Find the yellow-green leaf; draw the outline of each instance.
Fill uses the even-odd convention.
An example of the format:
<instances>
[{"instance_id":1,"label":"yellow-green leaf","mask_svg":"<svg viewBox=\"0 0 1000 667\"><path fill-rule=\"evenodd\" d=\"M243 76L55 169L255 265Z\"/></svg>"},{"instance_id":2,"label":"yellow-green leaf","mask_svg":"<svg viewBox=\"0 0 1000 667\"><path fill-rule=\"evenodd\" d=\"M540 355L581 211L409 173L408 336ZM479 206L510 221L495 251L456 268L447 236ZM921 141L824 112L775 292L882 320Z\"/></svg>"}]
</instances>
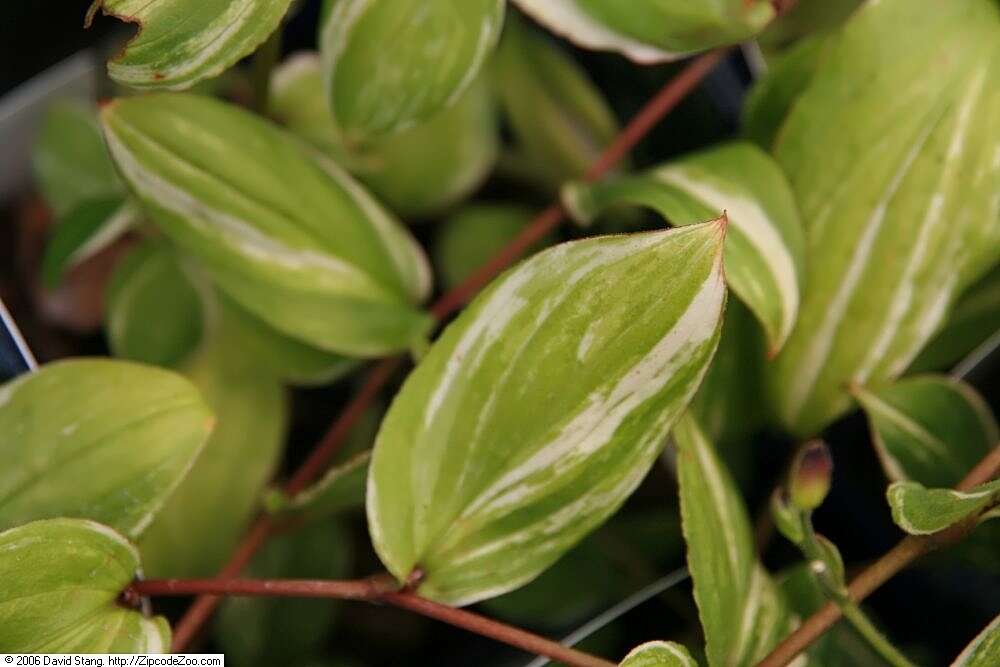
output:
<instances>
[{"instance_id":1,"label":"yellow-green leaf","mask_svg":"<svg viewBox=\"0 0 1000 667\"><path fill-rule=\"evenodd\" d=\"M673 642L659 641L653 641L641 645L632 650L620 663L618 667L697 667L697 663L684 646Z\"/></svg>"},{"instance_id":2,"label":"yellow-green leaf","mask_svg":"<svg viewBox=\"0 0 1000 667\"><path fill-rule=\"evenodd\" d=\"M366 449L342 464L334 466L314 484L292 497L288 497L283 491L274 490L266 497L265 502L271 514L284 518L312 521L353 508L359 508L363 505L371 451Z\"/></svg>"},{"instance_id":3,"label":"yellow-green leaf","mask_svg":"<svg viewBox=\"0 0 1000 667\"><path fill-rule=\"evenodd\" d=\"M979 634L973 640L951 664L951 667L990 667L996 665L1000 659L1000 614Z\"/></svg>"},{"instance_id":4,"label":"yellow-green leaf","mask_svg":"<svg viewBox=\"0 0 1000 667\"><path fill-rule=\"evenodd\" d=\"M965 492L942 488L929 489L915 482L895 482L887 489L887 499L891 507L894 522L907 533L914 535L924 535L938 532L968 519L994 507L1000 502L1000 480L995 480Z\"/></svg>"}]
</instances>

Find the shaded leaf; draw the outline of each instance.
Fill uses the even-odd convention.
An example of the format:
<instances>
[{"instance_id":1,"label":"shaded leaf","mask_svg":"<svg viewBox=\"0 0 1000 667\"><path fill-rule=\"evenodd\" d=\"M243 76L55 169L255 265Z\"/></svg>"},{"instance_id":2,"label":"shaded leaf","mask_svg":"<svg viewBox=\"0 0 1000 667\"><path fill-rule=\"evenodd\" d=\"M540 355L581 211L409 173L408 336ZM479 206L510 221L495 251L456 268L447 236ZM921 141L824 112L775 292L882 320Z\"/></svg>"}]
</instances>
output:
<instances>
[{"instance_id":1,"label":"shaded leaf","mask_svg":"<svg viewBox=\"0 0 1000 667\"><path fill-rule=\"evenodd\" d=\"M405 383L386 416L374 447L366 505L373 544L390 572L403 581L416 569L423 574L419 593L452 604L466 604L506 592L530 581L615 511L645 475L662 446L664 436L697 389L717 344L725 295L720 263L724 226L718 221L683 229L625 236L596 237L547 249L497 279L444 332Z\"/></svg>"},{"instance_id":2,"label":"shaded leaf","mask_svg":"<svg viewBox=\"0 0 1000 667\"><path fill-rule=\"evenodd\" d=\"M979 634L973 640L952 663L950 667L990 667L1000 661L1000 614Z\"/></svg>"},{"instance_id":3,"label":"shaded leaf","mask_svg":"<svg viewBox=\"0 0 1000 667\"><path fill-rule=\"evenodd\" d=\"M632 650L620 663L618 667L697 667L697 663L684 646L673 642L659 641L653 641L641 645Z\"/></svg>"},{"instance_id":4,"label":"shaded leaf","mask_svg":"<svg viewBox=\"0 0 1000 667\"><path fill-rule=\"evenodd\" d=\"M273 490L266 498L266 504L269 512L279 517L310 521L334 515L349 509L359 508L364 504L365 488L371 455L370 451L364 451L352 457L345 463L331 467L317 482L295 496L289 497L280 490Z\"/></svg>"},{"instance_id":5,"label":"shaded leaf","mask_svg":"<svg viewBox=\"0 0 1000 667\"><path fill-rule=\"evenodd\" d=\"M518 235L530 222L534 214L532 209L516 204L472 204L461 209L444 221L437 231L434 249L435 266L443 286L448 289L455 287L470 276Z\"/></svg>"},{"instance_id":6,"label":"shaded leaf","mask_svg":"<svg viewBox=\"0 0 1000 667\"><path fill-rule=\"evenodd\" d=\"M938 532L979 514L997 505L1000 500L1000 480L996 480L965 492L941 488L929 489L915 482L895 482L887 489L887 499L891 507L894 522L907 533L914 535L924 535Z\"/></svg>"},{"instance_id":7,"label":"shaded leaf","mask_svg":"<svg viewBox=\"0 0 1000 667\"><path fill-rule=\"evenodd\" d=\"M42 277L44 285L51 290L58 287L67 271L99 252L115 241L136 222L139 214L135 206L119 195L106 198L90 199L78 205L62 220L56 225L47 243L42 263Z\"/></svg>"}]
</instances>

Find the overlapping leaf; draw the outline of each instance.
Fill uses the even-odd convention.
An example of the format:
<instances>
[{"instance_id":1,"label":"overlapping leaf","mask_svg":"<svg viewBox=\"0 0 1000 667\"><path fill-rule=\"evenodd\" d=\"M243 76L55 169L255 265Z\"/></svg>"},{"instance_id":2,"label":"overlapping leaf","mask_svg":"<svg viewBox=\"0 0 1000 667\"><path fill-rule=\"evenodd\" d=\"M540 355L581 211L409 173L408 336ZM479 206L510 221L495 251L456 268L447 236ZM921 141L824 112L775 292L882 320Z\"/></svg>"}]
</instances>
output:
<instances>
[{"instance_id":1,"label":"overlapping leaf","mask_svg":"<svg viewBox=\"0 0 1000 667\"><path fill-rule=\"evenodd\" d=\"M149 618L118 603L119 596L140 572L139 554L126 539L108 527L91 521L75 519L51 519L29 523L0 533L0 653L169 653L170 629L163 617Z\"/></svg>"},{"instance_id":2,"label":"overlapping leaf","mask_svg":"<svg viewBox=\"0 0 1000 667\"><path fill-rule=\"evenodd\" d=\"M846 386L882 383L901 374L937 329L957 296L1000 259L1000 200L995 196L1000 166L995 158L1000 129L1000 8L990 0L969 0L921 5L904 0L884 0L863 5L834 37L805 93L797 101L779 136L774 153L792 182L806 228L806 290L797 326L775 366L774 405L784 426L800 436L814 433L851 406Z\"/></svg>"},{"instance_id":3,"label":"overlapping leaf","mask_svg":"<svg viewBox=\"0 0 1000 667\"><path fill-rule=\"evenodd\" d=\"M138 207L122 195L86 200L70 211L56 226L48 240L42 264L42 280L49 289L57 287L68 270L106 248L137 223L139 214Z\"/></svg>"},{"instance_id":4,"label":"overlapping leaf","mask_svg":"<svg viewBox=\"0 0 1000 667\"><path fill-rule=\"evenodd\" d=\"M434 247L434 261L436 270L444 287L449 288L455 287L470 276L519 234L530 222L535 212L531 208L515 204L483 204L470 205L460 209L441 224L438 230Z\"/></svg>"},{"instance_id":5,"label":"overlapping leaf","mask_svg":"<svg viewBox=\"0 0 1000 667\"><path fill-rule=\"evenodd\" d=\"M347 509L361 507L364 501L366 483L371 455L370 451L363 451L342 464L331 467L316 483L294 496L288 497L281 491L275 490L267 496L266 502L271 513L284 518L293 517L298 520L313 520L336 514Z\"/></svg>"},{"instance_id":6,"label":"overlapping leaf","mask_svg":"<svg viewBox=\"0 0 1000 667\"><path fill-rule=\"evenodd\" d=\"M979 634L973 640L953 662L950 667L989 667L996 664L1000 658L1000 614Z\"/></svg>"},{"instance_id":7,"label":"overlapping leaf","mask_svg":"<svg viewBox=\"0 0 1000 667\"><path fill-rule=\"evenodd\" d=\"M721 263L724 226L718 221L677 230L589 239L547 249L497 280L447 329L405 383L384 420L373 452L366 505L373 544L387 568L401 581L416 575L420 594L455 605L469 603L511 590L532 579L617 509L644 476L662 446L664 436L697 389L717 344L725 295Z\"/></svg>"},{"instance_id":8,"label":"overlapping leaf","mask_svg":"<svg viewBox=\"0 0 1000 667\"><path fill-rule=\"evenodd\" d=\"M632 650L620 663L618 667L697 667L697 663L684 646L673 642L653 641L641 645Z\"/></svg>"},{"instance_id":9,"label":"overlapping leaf","mask_svg":"<svg viewBox=\"0 0 1000 667\"><path fill-rule=\"evenodd\" d=\"M906 532L915 535L924 535L938 532L977 515L996 506L1000 500L1000 479L978 486L966 492L942 488L929 489L915 482L894 482L887 491L887 498L891 507L894 522Z\"/></svg>"}]
</instances>

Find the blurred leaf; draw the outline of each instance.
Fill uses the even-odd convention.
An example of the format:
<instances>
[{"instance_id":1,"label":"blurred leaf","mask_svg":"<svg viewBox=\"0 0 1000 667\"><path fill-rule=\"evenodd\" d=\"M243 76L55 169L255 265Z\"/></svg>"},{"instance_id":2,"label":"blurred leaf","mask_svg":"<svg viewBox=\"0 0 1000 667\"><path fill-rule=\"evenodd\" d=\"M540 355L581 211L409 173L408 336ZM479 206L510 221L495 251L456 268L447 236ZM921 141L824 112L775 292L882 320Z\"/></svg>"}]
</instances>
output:
<instances>
[{"instance_id":1,"label":"blurred leaf","mask_svg":"<svg viewBox=\"0 0 1000 667\"><path fill-rule=\"evenodd\" d=\"M784 487L778 489L772 494L770 506L771 516L777 529L780 534L795 545L801 544L805 538L805 528L803 523L804 515L803 511L793 505L788 497Z\"/></svg>"},{"instance_id":2,"label":"blurred leaf","mask_svg":"<svg viewBox=\"0 0 1000 667\"><path fill-rule=\"evenodd\" d=\"M802 225L787 181L774 161L754 145L742 142L722 145L679 159L641 175L590 184L578 183L568 184L563 191L564 204L576 220L588 223L605 210L624 204L650 207L674 225L687 225L727 213L732 224L727 233L726 254L726 274L730 287L755 314L767 334L770 355L776 354L787 338L796 320L802 283L804 246Z\"/></svg>"},{"instance_id":3,"label":"blurred leaf","mask_svg":"<svg viewBox=\"0 0 1000 667\"><path fill-rule=\"evenodd\" d=\"M332 467L315 483L295 496L289 497L281 490L275 489L266 497L267 510L274 516L309 522L335 515L349 509L361 508L364 502L368 468L371 455L369 450L354 456L344 463Z\"/></svg>"},{"instance_id":4,"label":"blurred leaf","mask_svg":"<svg viewBox=\"0 0 1000 667\"><path fill-rule=\"evenodd\" d=\"M35 373L24 375L0 387L0 454L8 464L0 468L0 527L9 527L32 520L64 516L84 518L102 522L133 539L142 533L189 470L210 434L214 418L194 386L176 373L132 363L102 359L77 359L47 364Z\"/></svg>"},{"instance_id":5,"label":"blurred leaf","mask_svg":"<svg viewBox=\"0 0 1000 667\"><path fill-rule=\"evenodd\" d=\"M796 40L801 40L822 31L834 29L847 20L851 13L863 4L864 0L798 0L796 2L783 3L790 8L780 16L776 17L758 37L758 41L767 49L781 48Z\"/></svg>"},{"instance_id":6,"label":"blurred leaf","mask_svg":"<svg viewBox=\"0 0 1000 667\"><path fill-rule=\"evenodd\" d=\"M752 665L764 657L774 645L790 631L796 621L785 601L757 558L746 508L728 472L719 461L713 447L689 413L680 419L673 433L678 449L678 479L680 487L682 524L688 547L688 565L694 585L694 593L706 639L709 665Z\"/></svg>"},{"instance_id":7,"label":"blurred leaf","mask_svg":"<svg viewBox=\"0 0 1000 667\"><path fill-rule=\"evenodd\" d=\"M229 598L221 606L215 629L215 640L228 659L241 667L303 664L318 656L334 621L340 602L326 599L280 598ZM342 579L349 574L350 553L345 532L336 523L324 522L275 537L268 542L247 568L246 576L251 578Z\"/></svg>"},{"instance_id":8,"label":"blurred leaf","mask_svg":"<svg viewBox=\"0 0 1000 667\"><path fill-rule=\"evenodd\" d=\"M518 235L532 220L534 213L532 209L516 204L472 204L462 208L442 223L437 232L434 249L435 266L444 289L452 289L469 277Z\"/></svg>"},{"instance_id":9,"label":"blurred leaf","mask_svg":"<svg viewBox=\"0 0 1000 667\"><path fill-rule=\"evenodd\" d=\"M68 215L55 226L47 243L42 263L42 283L49 289L57 288L68 270L106 248L137 222L139 210L120 195L106 198L89 199L76 206Z\"/></svg>"},{"instance_id":10,"label":"blurred leaf","mask_svg":"<svg viewBox=\"0 0 1000 667\"><path fill-rule=\"evenodd\" d=\"M117 100L103 107L102 116L111 152L123 174L159 227L182 249L201 260L220 289L246 309L283 333L327 351L358 356L377 356L407 348L425 335L431 319L416 306L430 291L430 274L423 252L411 235L356 183L332 162L311 155L290 135L246 111L212 99L184 94L159 94Z\"/></svg>"},{"instance_id":11,"label":"blurred leaf","mask_svg":"<svg viewBox=\"0 0 1000 667\"><path fill-rule=\"evenodd\" d=\"M1000 437L996 422L989 407L972 387L961 381L943 376L928 375L908 378L878 389L855 388L855 395L867 414L874 444L883 467L890 480L914 480L928 486L950 487L958 483L995 445Z\"/></svg>"},{"instance_id":12,"label":"blurred leaf","mask_svg":"<svg viewBox=\"0 0 1000 667\"><path fill-rule=\"evenodd\" d=\"M689 53L746 40L765 26L774 17L774 9L768 0L717 0L693 3L689 0L631 0L627 4L616 0L513 0L517 6L549 29L584 48L616 51L636 62L644 64L680 58Z\"/></svg>"},{"instance_id":13,"label":"blurred leaf","mask_svg":"<svg viewBox=\"0 0 1000 667\"><path fill-rule=\"evenodd\" d=\"M554 247L534 256L494 282L448 327L407 380L385 418L373 451L367 507L372 542L386 567L402 582L418 569L423 575L419 593L450 604L467 604L512 590L537 576L619 507L651 467L674 420L695 393L718 342L726 290L721 277L722 224L714 222L678 230L593 238Z\"/></svg>"},{"instance_id":14,"label":"blurred leaf","mask_svg":"<svg viewBox=\"0 0 1000 667\"><path fill-rule=\"evenodd\" d=\"M833 38L808 88L795 104L778 138L774 153L790 179L807 232L806 285L797 326L773 368L773 403L783 428L798 436L813 435L850 408L849 384L877 385L900 376L938 328L957 296L1000 261L1000 200L995 196L1000 167L994 148L1000 139L1000 94L1000 7L992 0L960 0L926 5L905 0L884 0L863 5Z\"/></svg>"},{"instance_id":15,"label":"blurred leaf","mask_svg":"<svg viewBox=\"0 0 1000 667\"><path fill-rule=\"evenodd\" d=\"M164 617L149 618L118 603L119 594L141 573L138 553L126 539L106 526L91 521L61 518L32 522L0 533L0 571L4 574L0 590L0 653L168 653L170 645L170 629Z\"/></svg>"},{"instance_id":16,"label":"blurred leaf","mask_svg":"<svg viewBox=\"0 0 1000 667\"><path fill-rule=\"evenodd\" d=\"M988 667L995 666L1000 660L1000 614L979 634L973 640L954 661L950 667Z\"/></svg>"},{"instance_id":17,"label":"blurred leaf","mask_svg":"<svg viewBox=\"0 0 1000 667\"><path fill-rule=\"evenodd\" d=\"M138 33L129 41L123 53L107 64L111 79L121 84L140 89L160 88L173 90L188 88L200 81L216 76L256 50L279 25L292 0L95 0L87 20L100 8L105 13L138 26Z\"/></svg>"},{"instance_id":18,"label":"blurred leaf","mask_svg":"<svg viewBox=\"0 0 1000 667\"><path fill-rule=\"evenodd\" d=\"M503 23L505 0L384 0L337 0L326 15L320 36L324 80L334 120L348 146L352 147L370 140L392 135L429 119L456 102L473 81L497 42Z\"/></svg>"},{"instance_id":19,"label":"blurred leaf","mask_svg":"<svg viewBox=\"0 0 1000 667\"><path fill-rule=\"evenodd\" d=\"M894 522L906 532L912 535L925 535L935 533L959 523L995 506L1000 500L1000 480L995 480L965 492L941 488L929 489L915 482L895 482L887 489L887 499L891 507Z\"/></svg>"},{"instance_id":20,"label":"blurred leaf","mask_svg":"<svg viewBox=\"0 0 1000 667\"><path fill-rule=\"evenodd\" d=\"M684 646L673 642L653 641L641 645L632 650L622 661L618 667L697 667L698 663L690 654Z\"/></svg>"}]
</instances>

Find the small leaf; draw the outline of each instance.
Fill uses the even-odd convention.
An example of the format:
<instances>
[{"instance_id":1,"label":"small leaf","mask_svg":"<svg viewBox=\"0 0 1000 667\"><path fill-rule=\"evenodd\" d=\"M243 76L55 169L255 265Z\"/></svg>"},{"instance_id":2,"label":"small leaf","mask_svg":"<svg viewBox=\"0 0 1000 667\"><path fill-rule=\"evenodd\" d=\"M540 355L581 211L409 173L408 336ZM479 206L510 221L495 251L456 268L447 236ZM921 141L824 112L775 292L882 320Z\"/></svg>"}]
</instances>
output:
<instances>
[{"instance_id":1,"label":"small leaf","mask_svg":"<svg viewBox=\"0 0 1000 667\"><path fill-rule=\"evenodd\" d=\"M102 108L102 118L111 152L125 178L164 233L187 252L201 260L216 285L239 304L281 332L323 350L356 356L377 356L407 348L426 334L431 319L416 306L430 291L429 269L422 251L410 234L338 166L311 154L291 136L245 110L208 98L185 94L158 94L116 100Z\"/></svg>"},{"instance_id":2,"label":"small leaf","mask_svg":"<svg viewBox=\"0 0 1000 667\"><path fill-rule=\"evenodd\" d=\"M139 212L135 206L120 196L87 200L77 206L62 220L55 227L48 241L42 263L42 277L44 285L51 290L57 288L68 270L106 248L137 222Z\"/></svg>"},{"instance_id":3,"label":"small leaf","mask_svg":"<svg viewBox=\"0 0 1000 667\"><path fill-rule=\"evenodd\" d=\"M891 507L894 522L907 533L914 535L923 535L935 533L957 524L997 505L1000 500L1000 480L995 480L966 492L940 488L929 489L915 482L895 482L888 487L887 498Z\"/></svg>"},{"instance_id":4,"label":"small leaf","mask_svg":"<svg viewBox=\"0 0 1000 667\"><path fill-rule=\"evenodd\" d=\"M366 504L372 541L385 566L401 581L421 572L420 594L451 604L467 604L512 590L534 578L618 508L650 468L671 425L697 389L717 344L725 297L721 261L724 226L719 221L677 230L586 239L545 250L495 281L444 332L404 384L384 420L373 451Z\"/></svg>"},{"instance_id":5,"label":"small leaf","mask_svg":"<svg viewBox=\"0 0 1000 667\"><path fill-rule=\"evenodd\" d=\"M99 520L132 539L140 535L187 473L208 438L214 419L194 386L175 373L127 362L98 359L80 359L53 363L0 387L0 455L4 461L19 463L0 467L0 527L7 527L34 520L62 516Z\"/></svg>"},{"instance_id":6,"label":"small leaf","mask_svg":"<svg viewBox=\"0 0 1000 667\"><path fill-rule=\"evenodd\" d=\"M364 503L365 487L371 455L371 451L363 451L342 464L333 467L325 473L321 479L311 486L293 497L289 497L279 490L272 491L266 501L272 514L284 518L294 518L298 520L312 521L337 514L351 508L360 508Z\"/></svg>"},{"instance_id":7,"label":"small leaf","mask_svg":"<svg viewBox=\"0 0 1000 667\"><path fill-rule=\"evenodd\" d=\"M4 575L0 584L0 653L168 653L170 644L170 628L163 617L149 618L118 603L119 594L141 573L137 550L126 539L104 525L85 520L60 518L33 522L0 533L0 571Z\"/></svg>"},{"instance_id":8,"label":"small leaf","mask_svg":"<svg viewBox=\"0 0 1000 667\"><path fill-rule=\"evenodd\" d=\"M770 503L771 515L778 532L792 543L798 545L805 539L805 529L803 523L803 512L792 504L785 489L781 487L773 492Z\"/></svg>"},{"instance_id":9,"label":"small leaf","mask_svg":"<svg viewBox=\"0 0 1000 667\"><path fill-rule=\"evenodd\" d=\"M334 120L348 146L394 134L427 120L455 102L472 83L497 42L503 23L505 4L502 0L382 0L337 0L327 14L320 36L324 80Z\"/></svg>"},{"instance_id":10,"label":"small leaf","mask_svg":"<svg viewBox=\"0 0 1000 667\"><path fill-rule=\"evenodd\" d=\"M123 53L108 64L109 76L118 83L140 89L159 88L173 90L188 88L202 80L216 76L254 51L277 29L292 0L106 0L95 0L87 20L99 9L105 13L138 26L138 32L127 45Z\"/></svg>"},{"instance_id":11,"label":"small leaf","mask_svg":"<svg viewBox=\"0 0 1000 667\"><path fill-rule=\"evenodd\" d=\"M774 16L774 10L770 2L762 0L727 0L693 3L689 0L631 0L627 3L611 0L514 0L519 8L549 29L584 48L615 51L639 63L651 63L677 59L689 53L746 40L764 27Z\"/></svg>"},{"instance_id":12,"label":"small leaf","mask_svg":"<svg viewBox=\"0 0 1000 667\"><path fill-rule=\"evenodd\" d=\"M434 248L435 266L445 288L453 288L466 279L517 236L530 222L534 214L532 209L516 204L473 204L459 210L445 221L438 230Z\"/></svg>"},{"instance_id":13,"label":"small leaf","mask_svg":"<svg viewBox=\"0 0 1000 667\"><path fill-rule=\"evenodd\" d=\"M697 667L698 663L693 659L687 649L683 646L674 642L658 641L652 641L641 645L632 650L620 663L618 667Z\"/></svg>"},{"instance_id":14,"label":"small leaf","mask_svg":"<svg viewBox=\"0 0 1000 667\"><path fill-rule=\"evenodd\" d=\"M855 396L867 414L874 444L883 467L890 480L901 481L911 479L931 487L952 487L988 453L1000 438L1000 431L989 407L971 386L961 381L942 376L927 375L908 378L878 389L854 388Z\"/></svg>"},{"instance_id":15,"label":"small leaf","mask_svg":"<svg viewBox=\"0 0 1000 667\"><path fill-rule=\"evenodd\" d=\"M643 175L587 185L580 183L569 184L563 191L564 204L576 219L586 222L611 207L623 204L647 205L675 225L686 225L725 213L732 224L726 243L726 275L731 288L754 313L766 331L771 356L779 350L789 335L797 317L803 273L804 238L794 199L782 172L767 155L751 144L735 143L706 150L659 167Z\"/></svg>"},{"instance_id":16,"label":"small leaf","mask_svg":"<svg viewBox=\"0 0 1000 667\"><path fill-rule=\"evenodd\" d=\"M1000 659L1000 614L984 628L951 664L951 667L990 667L996 665Z\"/></svg>"},{"instance_id":17,"label":"small leaf","mask_svg":"<svg viewBox=\"0 0 1000 667\"><path fill-rule=\"evenodd\" d=\"M694 594L705 635L708 660L711 666L751 665L763 658L774 645L791 630L794 620L784 600L756 556L747 510L731 479L695 420L688 414L681 418L673 432L678 450L677 468L680 490L682 525L688 548L688 565L694 585Z\"/></svg>"}]
</instances>

